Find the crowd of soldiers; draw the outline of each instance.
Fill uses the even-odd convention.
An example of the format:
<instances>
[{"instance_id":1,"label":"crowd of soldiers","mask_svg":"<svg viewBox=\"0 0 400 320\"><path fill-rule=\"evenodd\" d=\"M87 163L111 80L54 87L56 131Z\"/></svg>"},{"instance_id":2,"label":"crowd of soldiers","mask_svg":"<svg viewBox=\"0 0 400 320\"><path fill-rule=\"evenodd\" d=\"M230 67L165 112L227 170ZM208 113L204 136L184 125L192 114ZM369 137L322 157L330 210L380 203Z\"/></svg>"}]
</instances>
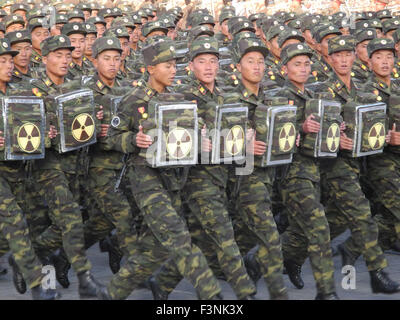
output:
<instances>
[{"instance_id":1,"label":"crowd of soldiers","mask_svg":"<svg viewBox=\"0 0 400 320\"><path fill-rule=\"evenodd\" d=\"M30 287L33 299L53 300L61 297L56 289L42 287L43 265L54 265L57 282L66 289L69 285L68 274L71 267L78 277L80 298L126 299L134 289L148 287L156 300L165 300L184 277L193 285L199 299L223 300L218 279L227 280L238 299L254 299L257 282L263 277L271 299L288 299L283 272L298 289L302 289L301 267L309 257L317 289L316 299L337 300L332 252L338 250L344 265L353 265L362 254L369 272L372 292L389 294L400 292L400 286L384 270L387 265L384 250L400 250L400 138L398 105L391 105L400 91L398 80L400 76L400 18L388 10L355 13L350 17L341 11L331 15L285 12L278 12L271 16L261 13L238 17L229 2L220 10L217 22L207 9L194 9L186 15L180 7L162 11L147 3L136 12L127 3L106 7L91 3L45 5L7 2L0 4L0 97L29 96L43 99L46 113L45 158L22 161L2 161L0 168L0 256L8 253L15 289L23 295ZM237 175L239 164L201 163L191 166L153 167L143 155L155 142L149 131L153 101L195 101L199 120L199 153L211 153L214 141L206 133L213 127L217 105L240 104L248 109L248 129L245 134L246 152L254 157L254 168L250 174ZM365 157L350 157L354 142L342 117L332 119L341 127L338 157L313 157L308 138L320 132L321 125L315 114L306 114L306 103L312 99L365 104L385 102L388 116L383 152ZM90 89L94 95L97 143L65 153L59 153L60 129L57 125L57 107L49 97L74 92L83 88ZM269 104L296 106L296 134L291 143L296 150L290 164L263 167L260 160L269 147L260 137L256 121L262 107ZM109 265L114 274L108 284L101 284L92 274L86 250L97 243L109 254ZM331 240L350 229L351 236L337 248L331 248ZM106 96L122 97L115 111ZM8 140L0 130L0 146L4 152Z\"/></svg>"}]
</instances>

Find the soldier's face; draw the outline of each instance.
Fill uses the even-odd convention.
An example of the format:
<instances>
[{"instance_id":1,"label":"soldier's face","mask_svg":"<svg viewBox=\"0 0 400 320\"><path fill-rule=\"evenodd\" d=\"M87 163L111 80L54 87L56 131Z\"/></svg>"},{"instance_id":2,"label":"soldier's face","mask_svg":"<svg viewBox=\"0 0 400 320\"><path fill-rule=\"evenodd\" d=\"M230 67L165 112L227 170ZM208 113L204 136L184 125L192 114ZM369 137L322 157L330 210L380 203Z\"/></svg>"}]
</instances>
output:
<instances>
[{"instance_id":1,"label":"soldier's face","mask_svg":"<svg viewBox=\"0 0 400 320\"><path fill-rule=\"evenodd\" d=\"M320 53L325 57L329 56L328 55L328 43L329 39L333 38L337 36L336 34L330 34L326 36L322 39L322 40L320 45L318 46L319 48Z\"/></svg>"},{"instance_id":2,"label":"soldier's face","mask_svg":"<svg viewBox=\"0 0 400 320\"><path fill-rule=\"evenodd\" d=\"M21 24L19 23L15 23L6 28L6 33L15 31L20 30L21 30L25 27Z\"/></svg>"},{"instance_id":3,"label":"soldier's face","mask_svg":"<svg viewBox=\"0 0 400 320\"><path fill-rule=\"evenodd\" d=\"M50 33L48 29L40 27L38 27L34 29L31 34L32 43L32 47L35 49L40 50L40 45L44 40L50 36Z\"/></svg>"},{"instance_id":4,"label":"soldier's face","mask_svg":"<svg viewBox=\"0 0 400 320\"><path fill-rule=\"evenodd\" d=\"M85 36L82 34L72 34L68 36L71 42L71 46L75 47L75 48L72 53L72 58L77 59L78 59L82 58L85 50L85 45L86 41L85 40Z\"/></svg>"},{"instance_id":5,"label":"soldier's face","mask_svg":"<svg viewBox=\"0 0 400 320\"><path fill-rule=\"evenodd\" d=\"M165 36L165 32L160 30L155 30L157 31L153 31L148 34L146 38L149 38L155 36Z\"/></svg>"},{"instance_id":6,"label":"soldier's face","mask_svg":"<svg viewBox=\"0 0 400 320\"><path fill-rule=\"evenodd\" d=\"M5 54L0 56L0 81L4 83L6 83L10 81L12 76L12 72L14 67L13 57L9 54Z\"/></svg>"},{"instance_id":7,"label":"soldier's face","mask_svg":"<svg viewBox=\"0 0 400 320\"><path fill-rule=\"evenodd\" d=\"M91 15L91 12L87 10L83 11L85 19L85 21L89 19Z\"/></svg>"},{"instance_id":8,"label":"soldier's face","mask_svg":"<svg viewBox=\"0 0 400 320\"><path fill-rule=\"evenodd\" d=\"M315 41L310 30L305 30L303 33L303 35L307 43L310 47L314 48L315 42Z\"/></svg>"},{"instance_id":9,"label":"soldier's face","mask_svg":"<svg viewBox=\"0 0 400 320\"><path fill-rule=\"evenodd\" d=\"M168 32L167 35L170 39L175 40L177 34L175 28L168 28Z\"/></svg>"},{"instance_id":10,"label":"soldier's face","mask_svg":"<svg viewBox=\"0 0 400 320\"><path fill-rule=\"evenodd\" d=\"M120 68L121 60L121 55L118 51L114 50L105 50L98 55L97 59L94 60L94 64L100 76L105 78L110 81L114 80Z\"/></svg>"},{"instance_id":11,"label":"soldier's face","mask_svg":"<svg viewBox=\"0 0 400 320\"><path fill-rule=\"evenodd\" d=\"M111 24L114 18L115 17L108 17L104 18L104 19L106 23L106 27L107 29L111 27Z\"/></svg>"},{"instance_id":12,"label":"soldier's face","mask_svg":"<svg viewBox=\"0 0 400 320\"><path fill-rule=\"evenodd\" d=\"M141 28L136 26L137 27L133 30L130 40L133 43L137 43L139 41L141 32Z\"/></svg>"},{"instance_id":13,"label":"soldier's face","mask_svg":"<svg viewBox=\"0 0 400 320\"><path fill-rule=\"evenodd\" d=\"M31 44L28 42L22 42L15 44L11 45L12 50L18 51L20 53L14 57L14 62L17 67L20 67L25 68L29 65L32 48Z\"/></svg>"},{"instance_id":14,"label":"soldier's face","mask_svg":"<svg viewBox=\"0 0 400 320\"><path fill-rule=\"evenodd\" d=\"M95 24L97 32L98 37L102 37L106 29L104 25L100 23L96 23L98 24Z\"/></svg>"},{"instance_id":15,"label":"soldier's face","mask_svg":"<svg viewBox=\"0 0 400 320\"><path fill-rule=\"evenodd\" d=\"M211 84L215 81L219 68L219 61L217 56L213 54L201 54L196 57L189 64L189 68L194 74L197 79L205 84Z\"/></svg>"},{"instance_id":16,"label":"soldier's face","mask_svg":"<svg viewBox=\"0 0 400 320\"><path fill-rule=\"evenodd\" d=\"M382 38L383 37L383 33L381 29L375 29L377 34L377 38Z\"/></svg>"},{"instance_id":17,"label":"soldier's face","mask_svg":"<svg viewBox=\"0 0 400 320\"><path fill-rule=\"evenodd\" d=\"M129 54L130 47L129 44L129 40L126 38L119 38L120 44L123 51L122 54L122 60L126 60L125 59Z\"/></svg>"},{"instance_id":18,"label":"soldier's face","mask_svg":"<svg viewBox=\"0 0 400 320\"><path fill-rule=\"evenodd\" d=\"M226 36L229 36L228 23L228 19L227 19L225 20L224 20L220 26L221 32L223 34Z\"/></svg>"},{"instance_id":19,"label":"soldier's face","mask_svg":"<svg viewBox=\"0 0 400 320\"><path fill-rule=\"evenodd\" d=\"M302 85L306 83L310 75L311 71L311 62L309 57L305 55L301 55L293 58L284 66L283 67L284 72L287 74L288 79L295 83L300 84Z\"/></svg>"},{"instance_id":20,"label":"soldier's face","mask_svg":"<svg viewBox=\"0 0 400 320\"><path fill-rule=\"evenodd\" d=\"M370 64L371 68L375 74L382 78L386 78L391 76L391 73L394 66L394 54L392 51L388 50L380 50L373 53L370 60Z\"/></svg>"},{"instance_id":21,"label":"soldier's face","mask_svg":"<svg viewBox=\"0 0 400 320\"><path fill-rule=\"evenodd\" d=\"M86 36L85 55L87 56L91 56L92 54L92 46L94 42L97 38L95 34L87 34Z\"/></svg>"},{"instance_id":22,"label":"soldier's face","mask_svg":"<svg viewBox=\"0 0 400 320\"><path fill-rule=\"evenodd\" d=\"M61 30L64 24L56 24L54 25L50 28L51 37L52 36L60 35L61 34Z\"/></svg>"},{"instance_id":23,"label":"soldier's face","mask_svg":"<svg viewBox=\"0 0 400 320\"><path fill-rule=\"evenodd\" d=\"M280 56L281 50L277 41L277 36L270 41L269 42L269 48L271 52L274 56L279 58Z\"/></svg>"},{"instance_id":24,"label":"soldier's face","mask_svg":"<svg viewBox=\"0 0 400 320\"><path fill-rule=\"evenodd\" d=\"M68 72L68 67L72 60L72 55L70 50L66 49L60 49L53 52L50 52L47 56L43 57L43 62L46 66L46 71L51 74L55 75L57 77L64 77Z\"/></svg>"},{"instance_id":25,"label":"soldier's face","mask_svg":"<svg viewBox=\"0 0 400 320\"><path fill-rule=\"evenodd\" d=\"M368 64L369 59L368 56L367 50L367 46L370 40L367 40L360 43L356 46L356 54L359 59L363 62Z\"/></svg>"},{"instance_id":26,"label":"soldier's face","mask_svg":"<svg viewBox=\"0 0 400 320\"><path fill-rule=\"evenodd\" d=\"M238 70L242 74L242 79L253 84L258 84L263 78L265 69L265 65L264 56L259 52L249 52L243 56L240 62L237 66Z\"/></svg>"},{"instance_id":27,"label":"soldier's face","mask_svg":"<svg viewBox=\"0 0 400 320\"><path fill-rule=\"evenodd\" d=\"M148 66L148 71L150 75L156 82L164 87L170 86L173 82L176 74L176 60L172 60L162 63L160 63L154 66Z\"/></svg>"},{"instance_id":28,"label":"soldier's face","mask_svg":"<svg viewBox=\"0 0 400 320\"><path fill-rule=\"evenodd\" d=\"M352 51L339 51L341 52L336 52L330 55L328 59L330 64L336 73L341 76L348 76L351 72L352 67L355 59L355 53Z\"/></svg>"}]
</instances>

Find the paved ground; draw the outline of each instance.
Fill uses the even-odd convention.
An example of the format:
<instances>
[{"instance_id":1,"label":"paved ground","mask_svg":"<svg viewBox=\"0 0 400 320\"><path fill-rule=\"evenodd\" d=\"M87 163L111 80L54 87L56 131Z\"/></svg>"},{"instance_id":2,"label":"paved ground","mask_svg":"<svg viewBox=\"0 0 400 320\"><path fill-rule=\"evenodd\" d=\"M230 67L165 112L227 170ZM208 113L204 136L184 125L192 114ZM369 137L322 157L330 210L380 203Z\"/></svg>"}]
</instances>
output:
<instances>
[{"instance_id":1,"label":"paved ground","mask_svg":"<svg viewBox=\"0 0 400 320\"><path fill-rule=\"evenodd\" d=\"M342 280L340 256L334 256L336 286L339 297L344 300L349 300L353 299L358 300L400 300L400 293L392 295L372 294L369 284L369 275L363 260L359 259L356 264L356 290L343 290L341 284ZM301 290L296 289L290 282L285 274L285 279L288 289L290 298L298 300L307 300L314 299L316 293L314 281L308 260L302 270L305 287ZM106 284L112 275L108 265L108 255L99 251L97 244L88 251L88 255L93 265L93 272L97 279ZM17 293L12 283L12 276L10 268L8 273L0 278L0 300L21 300L32 299L29 291L23 295ZM197 299L193 287L184 279L169 297L173 300L186 300ZM69 276L71 284L68 289L63 289L59 284L57 287L62 295L62 299L71 300L79 299L77 279L71 270ZM400 282L400 255L392 253L386 253L389 264L387 270L393 279ZM152 299L151 291L145 289L141 289L133 292L129 297L129 299L147 300ZM268 299L268 291L263 281L258 281L258 289L257 298L262 299ZM223 289L223 294L225 299L235 299L234 293L226 282L221 281L221 285ZM347 236L343 235L334 241L334 245ZM7 260L4 256L0 261L3 265L7 265Z\"/></svg>"}]
</instances>

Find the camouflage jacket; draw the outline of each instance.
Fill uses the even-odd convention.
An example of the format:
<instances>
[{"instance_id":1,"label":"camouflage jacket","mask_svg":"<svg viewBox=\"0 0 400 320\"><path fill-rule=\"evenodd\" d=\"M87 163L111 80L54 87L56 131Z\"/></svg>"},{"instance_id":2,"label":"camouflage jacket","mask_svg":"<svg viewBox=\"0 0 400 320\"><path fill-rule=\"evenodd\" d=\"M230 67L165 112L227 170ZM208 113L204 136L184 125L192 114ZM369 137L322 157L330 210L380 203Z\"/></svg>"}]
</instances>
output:
<instances>
[{"instance_id":1,"label":"camouflage jacket","mask_svg":"<svg viewBox=\"0 0 400 320\"><path fill-rule=\"evenodd\" d=\"M343 82L337 75L334 71L330 76L329 79L324 82L321 87L321 91L328 92L332 94L332 99L344 104L348 102L356 99L357 89L352 79L351 81L351 86L350 91Z\"/></svg>"},{"instance_id":2,"label":"camouflage jacket","mask_svg":"<svg viewBox=\"0 0 400 320\"><path fill-rule=\"evenodd\" d=\"M217 33L213 36L218 40L220 48L221 47L227 47L231 42L227 36L220 32Z\"/></svg>"},{"instance_id":3,"label":"camouflage jacket","mask_svg":"<svg viewBox=\"0 0 400 320\"><path fill-rule=\"evenodd\" d=\"M326 81L333 72L331 66L327 63L323 57L318 55L316 58L312 59L311 72L312 76L310 77L308 82L310 83L315 82L321 82Z\"/></svg>"},{"instance_id":4,"label":"camouflage jacket","mask_svg":"<svg viewBox=\"0 0 400 320\"><path fill-rule=\"evenodd\" d=\"M30 62L30 69L37 68L41 68L43 67L42 60L42 56L33 49L32 50Z\"/></svg>"},{"instance_id":5,"label":"camouflage jacket","mask_svg":"<svg viewBox=\"0 0 400 320\"><path fill-rule=\"evenodd\" d=\"M10 82L13 83L25 82L27 81L29 82L32 78L31 72L29 70L27 74L24 74L16 69L15 67L12 74L12 77Z\"/></svg>"},{"instance_id":6,"label":"camouflage jacket","mask_svg":"<svg viewBox=\"0 0 400 320\"><path fill-rule=\"evenodd\" d=\"M265 61L266 66L265 79L274 81L278 86L283 86L285 82L285 77L284 73L282 69L282 65L280 61L276 59L271 56L268 56Z\"/></svg>"},{"instance_id":7,"label":"camouflage jacket","mask_svg":"<svg viewBox=\"0 0 400 320\"><path fill-rule=\"evenodd\" d=\"M371 74L371 71L368 66L358 59L356 59L353 65L352 71L354 75L354 77L363 82L367 81Z\"/></svg>"},{"instance_id":8,"label":"camouflage jacket","mask_svg":"<svg viewBox=\"0 0 400 320\"><path fill-rule=\"evenodd\" d=\"M93 75L95 71L95 69L91 61L89 60L85 57L83 57L82 62L82 66L80 66L72 61L69 65L69 69L66 78L71 80L79 77L84 76Z\"/></svg>"},{"instance_id":9,"label":"camouflage jacket","mask_svg":"<svg viewBox=\"0 0 400 320\"><path fill-rule=\"evenodd\" d=\"M392 77L396 79L398 79L400 76L400 60L398 57L395 61L394 67L392 71Z\"/></svg>"}]
</instances>

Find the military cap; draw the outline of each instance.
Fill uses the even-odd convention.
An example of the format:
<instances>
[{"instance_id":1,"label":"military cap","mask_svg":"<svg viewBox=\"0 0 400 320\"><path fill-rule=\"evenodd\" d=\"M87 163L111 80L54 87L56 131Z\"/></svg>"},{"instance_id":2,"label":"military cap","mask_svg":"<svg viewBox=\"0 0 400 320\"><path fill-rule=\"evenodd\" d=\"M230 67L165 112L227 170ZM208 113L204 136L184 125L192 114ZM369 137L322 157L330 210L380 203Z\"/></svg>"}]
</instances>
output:
<instances>
[{"instance_id":1,"label":"military cap","mask_svg":"<svg viewBox=\"0 0 400 320\"><path fill-rule=\"evenodd\" d=\"M275 25L270 28L267 33L266 36L267 41L270 41L281 33L290 28L285 25Z\"/></svg>"},{"instance_id":2,"label":"military cap","mask_svg":"<svg viewBox=\"0 0 400 320\"><path fill-rule=\"evenodd\" d=\"M1 7L5 8L4 7L12 6L12 5L14 2L10 0L4 0L6 1L2 1L1 6Z\"/></svg>"},{"instance_id":3,"label":"military cap","mask_svg":"<svg viewBox=\"0 0 400 320\"><path fill-rule=\"evenodd\" d=\"M222 11L219 17L219 23L222 24L222 22L235 16L235 15L233 11L224 11L223 13Z\"/></svg>"},{"instance_id":4,"label":"military cap","mask_svg":"<svg viewBox=\"0 0 400 320\"><path fill-rule=\"evenodd\" d=\"M214 17L208 14L204 14L202 15L194 16L194 18L192 20L192 24L190 25L194 26L192 27L204 24L212 24L213 26L215 25L214 18Z\"/></svg>"},{"instance_id":5,"label":"military cap","mask_svg":"<svg viewBox=\"0 0 400 320\"><path fill-rule=\"evenodd\" d=\"M356 39L356 45L357 45L362 42L367 40L371 40L378 37L375 29L370 28L368 29L363 29L357 30L354 36Z\"/></svg>"},{"instance_id":6,"label":"military cap","mask_svg":"<svg viewBox=\"0 0 400 320\"><path fill-rule=\"evenodd\" d=\"M292 12L283 12L280 16L280 21L285 22L283 23L296 19L296 14Z\"/></svg>"},{"instance_id":7,"label":"military cap","mask_svg":"<svg viewBox=\"0 0 400 320\"><path fill-rule=\"evenodd\" d=\"M133 29L135 28L135 26L134 22L132 18L128 16L124 16L126 17L118 17L113 20L111 25L114 27L119 26L129 27Z\"/></svg>"},{"instance_id":8,"label":"military cap","mask_svg":"<svg viewBox=\"0 0 400 320\"><path fill-rule=\"evenodd\" d=\"M244 31L246 32L241 32L236 34L233 38L232 43L237 43L243 38L253 38L258 39L258 38L255 33L248 31Z\"/></svg>"},{"instance_id":9,"label":"military cap","mask_svg":"<svg viewBox=\"0 0 400 320\"><path fill-rule=\"evenodd\" d=\"M175 28L175 22L174 24L175 19L171 16L163 16L158 19L158 20L163 22L167 29L168 28Z\"/></svg>"},{"instance_id":10,"label":"military cap","mask_svg":"<svg viewBox=\"0 0 400 320\"><path fill-rule=\"evenodd\" d=\"M1 30L4 34L5 32L5 26L3 22L0 22L0 32Z\"/></svg>"},{"instance_id":11,"label":"military cap","mask_svg":"<svg viewBox=\"0 0 400 320\"><path fill-rule=\"evenodd\" d=\"M240 32L244 31L248 31L255 32L255 30L251 21L246 19L246 20L239 21L232 25L230 32L233 36L234 35Z\"/></svg>"},{"instance_id":12,"label":"military cap","mask_svg":"<svg viewBox=\"0 0 400 320\"><path fill-rule=\"evenodd\" d=\"M7 28L13 24L22 24L23 26L25 25L25 21L23 17L19 15L10 15L6 17L5 17L3 22L4 22L6 28Z\"/></svg>"},{"instance_id":13,"label":"military cap","mask_svg":"<svg viewBox=\"0 0 400 320\"><path fill-rule=\"evenodd\" d=\"M383 31L385 34L392 30L395 30L399 28L400 26L400 19L398 18L391 18L393 19L389 19L382 22Z\"/></svg>"},{"instance_id":14,"label":"military cap","mask_svg":"<svg viewBox=\"0 0 400 320\"><path fill-rule=\"evenodd\" d=\"M99 10L98 15L99 16L104 18L109 17L114 17L112 9L108 8L104 8L104 9Z\"/></svg>"},{"instance_id":15,"label":"military cap","mask_svg":"<svg viewBox=\"0 0 400 320\"><path fill-rule=\"evenodd\" d=\"M126 27L122 26L117 26L119 27L114 27L110 28L105 31L104 36L110 37L123 38L130 38L130 36Z\"/></svg>"},{"instance_id":16,"label":"military cap","mask_svg":"<svg viewBox=\"0 0 400 320\"><path fill-rule=\"evenodd\" d=\"M396 45L400 40L400 28L396 30L392 35L394 42Z\"/></svg>"},{"instance_id":17,"label":"military cap","mask_svg":"<svg viewBox=\"0 0 400 320\"><path fill-rule=\"evenodd\" d=\"M151 32L158 31L158 30L163 31L166 35L168 32L168 30L162 21L161 21L155 20L157 21L151 21L144 24L142 28L142 35L145 37L147 37Z\"/></svg>"},{"instance_id":18,"label":"military cap","mask_svg":"<svg viewBox=\"0 0 400 320\"><path fill-rule=\"evenodd\" d=\"M299 43L295 44L290 44L284 47L281 52L281 61L283 65L287 64L291 59L297 56L302 55L306 55L310 57L310 60L313 55L313 51L312 50L307 44L303 43Z\"/></svg>"},{"instance_id":19,"label":"military cap","mask_svg":"<svg viewBox=\"0 0 400 320\"><path fill-rule=\"evenodd\" d=\"M72 23L68 23L63 26L61 30L61 33L68 36L72 34L77 34L77 33L85 35L87 34L85 27L83 23L74 22Z\"/></svg>"},{"instance_id":20,"label":"military cap","mask_svg":"<svg viewBox=\"0 0 400 320\"><path fill-rule=\"evenodd\" d=\"M152 10L148 8L144 8L143 10L144 10L148 18L149 17L154 17L155 15L153 14L153 10Z\"/></svg>"},{"instance_id":21,"label":"military cap","mask_svg":"<svg viewBox=\"0 0 400 320\"><path fill-rule=\"evenodd\" d=\"M342 35L329 39L328 44L328 54L330 55L336 52L345 51L353 51L355 50L356 40L353 36L345 35Z\"/></svg>"},{"instance_id":22,"label":"military cap","mask_svg":"<svg viewBox=\"0 0 400 320\"><path fill-rule=\"evenodd\" d=\"M99 16L95 16L97 17L90 17L87 21L88 23L97 24L104 24L102 25L106 26L106 23L103 17Z\"/></svg>"},{"instance_id":23,"label":"military cap","mask_svg":"<svg viewBox=\"0 0 400 320\"><path fill-rule=\"evenodd\" d=\"M91 12L92 11L92 7L88 4L84 3L78 3L75 7L75 9L78 9L82 11L87 11Z\"/></svg>"},{"instance_id":24,"label":"military cap","mask_svg":"<svg viewBox=\"0 0 400 320\"><path fill-rule=\"evenodd\" d=\"M112 11L111 15L112 17L116 17L123 16L122 12L120 8L114 7L113 9L112 7Z\"/></svg>"},{"instance_id":25,"label":"military cap","mask_svg":"<svg viewBox=\"0 0 400 320\"><path fill-rule=\"evenodd\" d=\"M248 17L251 22L253 22L263 17L264 16L266 15L263 13L255 13L253 14L252 14Z\"/></svg>"},{"instance_id":26,"label":"military cap","mask_svg":"<svg viewBox=\"0 0 400 320\"><path fill-rule=\"evenodd\" d=\"M67 15L63 14L61 14L57 13L55 17L55 24L64 24L68 23L68 20Z\"/></svg>"},{"instance_id":27,"label":"military cap","mask_svg":"<svg viewBox=\"0 0 400 320\"><path fill-rule=\"evenodd\" d=\"M72 11L68 13L68 20L75 18L78 18L85 19L85 17L83 11L79 9L76 9L72 10Z\"/></svg>"},{"instance_id":28,"label":"military cap","mask_svg":"<svg viewBox=\"0 0 400 320\"><path fill-rule=\"evenodd\" d=\"M133 13L135 14L132 14L132 17L134 24L142 24L141 18L137 13Z\"/></svg>"},{"instance_id":29,"label":"military cap","mask_svg":"<svg viewBox=\"0 0 400 320\"><path fill-rule=\"evenodd\" d=\"M354 21L366 20L368 19L365 13L366 12L355 12L357 13L353 13Z\"/></svg>"},{"instance_id":30,"label":"military cap","mask_svg":"<svg viewBox=\"0 0 400 320\"><path fill-rule=\"evenodd\" d=\"M135 13L140 17L143 18L147 18L147 15L144 10L139 10Z\"/></svg>"},{"instance_id":31,"label":"military cap","mask_svg":"<svg viewBox=\"0 0 400 320\"><path fill-rule=\"evenodd\" d=\"M234 58L236 63L239 63L242 57L246 54L250 52L256 51L261 53L264 57L265 58L268 54L268 50L262 42L262 41L257 38L249 37L244 37L238 41L234 43Z\"/></svg>"},{"instance_id":32,"label":"military cap","mask_svg":"<svg viewBox=\"0 0 400 320\"><path fill-rule=\"evenodd\" d=\"M276 19L268 17L266 17L262 19L261 26L262 29L264 34L267 35L268 32L271 27L274 26L280 25L280 22Z\"/></svg>"},{"instance_id":33,"label":"military cap","mask_svg":"<svg viewBox=\"0 0 400 320\"><path fill-rule=\"evenodd\" d=\"M142 49L142 52L144 59L145 64L153 66L161 63L176 59L176 53L173 41L164 41L162 38L158 41L148 45Z\"/></svg>"},{"instance_id":34,"label":"military cap","mask_svg":"<svg viewBox=\"0 0 400 320\"><path fill-rule=\"evenodd\" d=\"M97 36L97 29L95 25L91 23L87 23L87 22L83 24L85 28L86 32L86 34L96 34Z\"/></svg>"},{"instance_id":35,"label":"military cap","mask_svg":"<svg viewBox=\"0 0 400 320\"><path fill-rule=\"evenodd\" d=\"M371 58L373 53L379 50L389 50L393 52L395 55L395 44L393 40L384 38L375 38L370 41L367 46L367 50L369 58Z\"/></svg>"},{"instance_id":36,"label":"military cap","mask_svg":"<svg viewBox=\"0 0 400 320\"><path fill-rule=\"evenodd\" d=\"M57 6L57 12L62 13L68 14L67 13L70 9L68 4L63 3L59 6Z\"/></svg>"},{"instance_id":37,"label":"military cap","mask_svg":"<svg viewBox=\"0 0 400 320\"><path fill-rule=\"evenodd\" d=\"M300 42L304 42L304 38L302 35L301 31L291 28L287 27L283 32L279 33L277 41L280 48L282 46L284 42L290 39L296 39L300 41Z\"/></svg>"},{"instance_id":38,"label":"military cap","mask_svg":"<svg viewBox=\"0 0 400 320\"><path fill-rule=\"evenodd\" d=\"M1 9L0 10L0 18L7 16L7 12L5 10Z\"/></svg>"},{"instance_id":39,"label":"military cap","mask_svg":"<svg viewBox=\"0 0 400 320\"><path fill-rule=\"evenodd\" d=\"M303 17L301 26L301 30L304 32L306 30L311 30L312 26L313 26L317 25L320 20L320 19L313 15L311 15L309 16Z\"/></svg>"},{"instance_id":40,"label":"military cap","mask_svg":"<svg viewBox=\"0 0 400 320\"><path fill-rule=\"evenodd\" d=\"M232 5L226 5L221 8L221 12L224 11L233 11L235 14L236 10L235 7Z\"/></svg>"},{"instance_id":41,"label":"military cap","mask_svg":"<svg viewBox=\"0 0 400 320\"><path fill-rule=\"evenodd\" d=\"M194 58L199 55L208 53L217 55L219 58L219 48L217 39L213 37L199 37L191 43L189 50L189 58L192 62Z\"/></svg>"},{"instance_id":42,"label":"military cap","mask_svg":"<svg viewBox=\"0 0 400 320\"><path fill-rule=\"evenodd\" d=\"M27 12L31 9L30 8L28 5L20 3L21 4L13 4L11 7L11 13L15 13L13 12L20 10Z\"/></svg>"},{"instance_id":43,"label":"military cap","mask_svg":"<svg viewBox=\"0 0 400 320\"><path fill-rule=\"evenodd\" d=\"M27 42L32 43L31 38L30 32L28 30L24 29L25 30L19 30L11 32L8 32L5 36L8 40L11 46L12 45L21 42Z\"/></svg>"},{"instance_id":44,"label":"military cap","mask_svg":"<svg viewBox=\"0 0 400 320\"><path fill-rule=\"evenodd\" d=\"M389 10L385 9L386 10L381 10L376 12L376 18L381 19L381 20L387 18L392 18L391 12Z\"/></svg>"},{"instance_id":45,"label":"military cap","mask_svg":"<svg viewBox=\"0 0 400 320\"><path fill-rule=\"evenodd\" d=\"M43 56L46 56L51 52L61 49L68 49L72 51L76 48L72 46L71 47L71 43L69 39L66 35L59 35L55 36L52 36L48 38L45 39L41 44L41 51Z\"/></svg>"},{"instance_id":46,"label":"military cap","mask_svg":"<svg viewBox=\"0 0 400 320\"><path fill-rule=\"evenodd\" d=\"M300 19L295 19L291 21L288 24L287 23L288 27L296 29L301 29L302 20Z\"/></svg>"},{"instance_id":47,"label":"military cap","mask_svg":"<svg viewBox=\"0 0 400 320\"><path fill-rule=\"evenodd\" d=\"M376 12L372 11L368 11L367 10L366 15L368 19L375 19L376 17Z\"/></svg>"},{"instance_id":48,"label":"military cap","mask_svg":"<svg viewBox=\"0 0 400 320\"><path fill-rule=\"evenodd\" d=\"M197 38L204 35L209 37L213 37L214 35L214 31L213 31L208 28L204 26L197 26L189 30L189 37L191 40L192 41Z\"/></svg>"},{"instance_id":49,"label":"military cap","mask_svg":"<svg viewBox=\"0 0 400 320\"><path fill-rule=\"evenodd\" d=\"M327 36L331 34L341 35L342 34L340 30L335 26L331 24L329 25L324 25L326 26L319 28L321 29L317 29L314 35L315 40L319 43Z\"/></svg>"},{"instance_id":50,"label":"military cap","mask_svg":"<svg viewBox=\"0 0 400 320\"><path fill-rule=\"evenodd\" d=\"M104 36L103 37L96 39L92 46L93 52L93 57L97 58L98 55L102 52L108 50L115 50L121 53L123 51L121 47L120 42L116 37Z\"/></svg>"},{"instance_id":51,"label":"military cap","mask_svg":"<svg viewBox=\"0 0 400 320\"><path fill-rule=\"evenodd\" d=\"M40 27L47 29L49 29L49 27L47 19L43 17L39 17L37 18L33 18L29 21L28 26L29 33L30 32L32 32L35 28Z\"/></svg>"}]
</instances>

